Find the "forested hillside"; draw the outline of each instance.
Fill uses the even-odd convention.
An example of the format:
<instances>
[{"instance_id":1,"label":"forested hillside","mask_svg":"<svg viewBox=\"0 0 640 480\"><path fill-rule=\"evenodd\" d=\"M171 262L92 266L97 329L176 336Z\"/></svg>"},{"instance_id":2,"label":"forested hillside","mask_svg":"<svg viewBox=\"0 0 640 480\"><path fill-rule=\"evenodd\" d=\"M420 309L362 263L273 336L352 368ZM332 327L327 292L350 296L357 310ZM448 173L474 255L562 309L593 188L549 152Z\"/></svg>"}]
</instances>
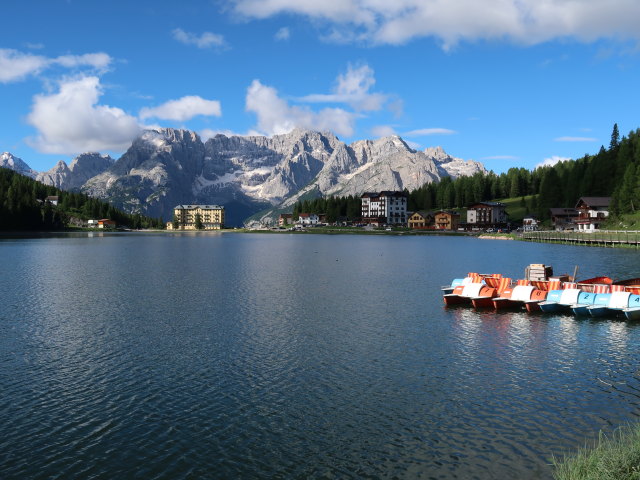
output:
<instances>
[{"instance_id":1,"label":"forested hillside","mask_svg":"<svg viewBox=\"0 0 640 480\"><path fill-rule=\"evenodd\" d=\"M0 230L10 231L21 230L58 230L64 228L71 217L83 219L92 219L108 218L114 220L118 225L127 226L131 228L163 228L162 219L155 219L135 214L131 215L116 209L107 203L91 198L84 194L64 192L53 187L48 186L8 169L0 168ZM43 201L48 196L59 196L58 206Z\"/></svg>"},{"instance_id":2,"label":"forested hillside","mask_svg":"<svg viewBox=\"0 0 640 480\"><path fill-rule=\"evenodd\" d=\"M577 160L560 162L555 165L528 170L524 168L512 168L498 176L493 172L465 177L460 177L455 180L445 176L439 183L429 183L409 193L408 210L414 211L465 207L474 202L505 198L532 196L529 200L522 199L528 211L543 220L549 218L549 207L573 207L581 196L612 196L611 211L614 215L632 212L640 208L640 128L621 138L615 124L608 149L602 146L596 155L587 154ZM357 197L330 199L319 199L298 203L294 208L294 214L301 212L331 213L331 217L359 215L359 211L355 207Z\"/></svg>"}]
</instances>

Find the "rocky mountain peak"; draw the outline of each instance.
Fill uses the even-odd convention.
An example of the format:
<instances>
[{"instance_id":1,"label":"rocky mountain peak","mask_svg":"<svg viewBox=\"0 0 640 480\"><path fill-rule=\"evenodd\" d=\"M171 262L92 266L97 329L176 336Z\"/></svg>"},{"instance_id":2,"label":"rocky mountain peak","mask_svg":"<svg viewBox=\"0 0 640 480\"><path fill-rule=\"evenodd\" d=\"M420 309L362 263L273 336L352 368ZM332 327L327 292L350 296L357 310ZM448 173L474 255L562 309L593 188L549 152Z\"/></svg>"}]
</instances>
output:
<instances>
[{"instance_id":1,"label":"rocky mountain peak","mask_svg":"<svg viewBox=\"0 0 640 480\"><path fill-rule=\"evenodd\" d=\"M9 152L3 152L0 156L0 167L8 168L17 172L23 175L35 178L38 173L30 167L21 159L15 156Z\"/></svg>"},{"instance_id":2,"label":"rocky mountain peak","mask_svg":"<svg viewBox=\"0 0 640 480\"><path fill-rule=\"evenodd\" d=\"M45 172L38 173L36 179L45 184L54 186L63 190L75 191L80 189L84 183L93 177L103 172L113 165L114 161L109 155L105 155L93 152L88 152L80 155L73 159L68 166L63 160L58 161L54 167Z\"/></svg>"}]
</instances>

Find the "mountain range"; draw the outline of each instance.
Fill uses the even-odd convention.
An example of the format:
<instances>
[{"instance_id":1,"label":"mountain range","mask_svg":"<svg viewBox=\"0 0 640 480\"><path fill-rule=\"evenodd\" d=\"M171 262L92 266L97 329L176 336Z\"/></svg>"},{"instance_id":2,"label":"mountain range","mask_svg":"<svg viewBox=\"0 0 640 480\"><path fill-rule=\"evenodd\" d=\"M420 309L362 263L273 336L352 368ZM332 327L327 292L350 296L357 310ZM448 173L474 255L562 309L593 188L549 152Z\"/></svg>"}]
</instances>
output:
<instances>
[{"instance_id":1,"label":"mountain range","mask_svg":"<svg viewBox=\"0 0 640 480\"><path fill-rule=\"evenodd\" d=\"M481 163L452 157L439 147L419 151L413 149L399 136L391 136L373 140L361 140L347 145L331 133L296 129L287 134L271 136L230 136L219 134L203 142L195 132L167 128L144 131L118 160L96 153L86 153L77 157L68 165L62 160L47 172L36 173L25 162L9 153L0 155L0 166L12 169L64 190L80 191L105 200L129 212L138 212L170 221L175 205L193 203L225 205L227 225L241 225L249 216L256 222L267 222L280 211L290 211L294 203L301 199L322 196L360 195L367 191L414 189L447 176L456 177L487 171Z\"/></svg>"}]
</instances>

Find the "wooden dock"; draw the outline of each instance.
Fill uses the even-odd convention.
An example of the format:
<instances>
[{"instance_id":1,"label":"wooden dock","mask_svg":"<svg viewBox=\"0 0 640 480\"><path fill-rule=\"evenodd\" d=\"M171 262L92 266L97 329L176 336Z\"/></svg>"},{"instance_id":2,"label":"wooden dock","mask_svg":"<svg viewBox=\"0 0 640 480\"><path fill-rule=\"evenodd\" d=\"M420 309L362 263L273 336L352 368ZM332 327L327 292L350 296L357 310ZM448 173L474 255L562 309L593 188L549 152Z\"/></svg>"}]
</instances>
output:
<instances>
[{"instance_id":1,"label":"wooden dock","mask_svg":"<svg viewBox=\"0 0 640 480\"><path fill-rule=\"evenodd\" d=\"M623 247L640 248L640 231L626 231L621 231L572 232L554 231L541 231L525 232L521 235L522 240L528 241L548 243L560 243L578 245L606 247Z\"/></svg>"}]
</instances>

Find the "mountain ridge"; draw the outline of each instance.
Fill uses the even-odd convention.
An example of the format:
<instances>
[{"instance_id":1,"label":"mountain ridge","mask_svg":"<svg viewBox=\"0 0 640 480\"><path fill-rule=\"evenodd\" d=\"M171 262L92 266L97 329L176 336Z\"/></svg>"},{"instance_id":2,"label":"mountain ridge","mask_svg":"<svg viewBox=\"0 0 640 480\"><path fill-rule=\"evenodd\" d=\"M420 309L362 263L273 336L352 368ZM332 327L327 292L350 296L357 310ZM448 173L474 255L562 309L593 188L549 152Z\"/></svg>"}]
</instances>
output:
<instances>
[{"instance_id":1,"label":"mountain ridge","mask_svg":"<svg viewBox=\"0 0 640 480\"><path fill-rule=\"evenodd\" d=\"M412 149L399 135L370 140L361 140L346 144L330 132L296 129L286 134L271 136L230 136L219 134L204 141L194 131L163 128L145 131L135 139L125 153L115 161L108 156L92 153L79 155L68 166L62 161L47 172L36 173L37 178L44 183L79 191L106 200L125 210L170 220L174 205L185 203L217 203L227 206L227 220L230 225L240 225L247 217L266 210L259 221L266 222L274 218L275 212L291 206L302 197L312 195L359 195L366 191L414 189L447 176L456 177L487 171L481 163L452 157L439 147L431 147L422 151Z\"/></svg>"}]
</instances>

